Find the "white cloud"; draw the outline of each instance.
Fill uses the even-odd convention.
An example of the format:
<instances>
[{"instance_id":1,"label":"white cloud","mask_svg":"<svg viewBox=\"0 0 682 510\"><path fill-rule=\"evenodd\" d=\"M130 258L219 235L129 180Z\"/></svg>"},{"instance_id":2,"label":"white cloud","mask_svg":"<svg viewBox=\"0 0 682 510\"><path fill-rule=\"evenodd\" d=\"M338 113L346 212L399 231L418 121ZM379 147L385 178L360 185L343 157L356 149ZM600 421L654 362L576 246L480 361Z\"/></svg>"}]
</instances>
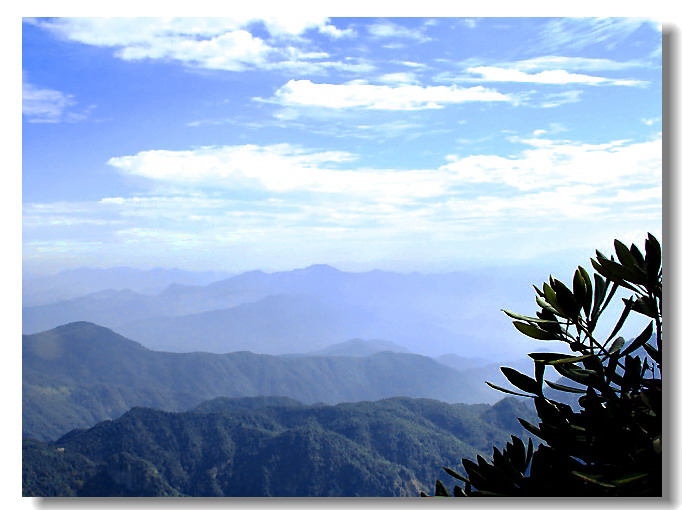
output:
<instances>
[{"instance_id":1,"label":"white cloud","mask_svg":"<svg viewBox=\"0 0 682 510\"><path fill-rule=\"evenodd\" d=\"M393 73L389 73L379 76L376 80L383 83L392 84L413 84L417 82L417 78L414 73L406 72L395 72Z\"/></svg>"},{"instance_id":2,"label":"white cloud","mask_svg":"<svg viewBox=\"0 0 682 510\"><path fill-rule=\"evenodd\" d=\"M378 23L368 26L368 31L373 37L380 38L390 38L411 39L420 42L425 42L431 40L419 30L406 27L387 21Z\"/></svg>"},{"instance_id":3,"label":"white cloud","mask_svg":"<svg viewBox=\"0 0 682 510\"><path fill-rule=\"evenodd\" d=\"M34 123L46 123L73 122L82 120L86 117L86 113L73 111L73 109L77 103L72 95L48 88L41 88L31 84L24 79L22 86L22 112L28 121Z\"/></svg>"},{"instance_id":4,"label":"white cloud","mask_svg":"<svg viewBox=\"0 0 682 510\"><path fill-rule=\"evenodd\" d=\"M339 193L380 196L387 200L395 200L407 196L430 196L443 192L443 185L433 171L416 170L408 172L372 169L340 170L334 168L339 164L352 161L355 157L350 153L328 151L318 152L308 151L286 144L259 146L254 145L205 147L187 151L167 151L161 150L145 151L135 155L112 158L108 163L125 174L139 176L159 182L166 182L188 186L215 188L238 188L283 193L297 191L339 194Z\"/></svg>"},{"instance_id":5,"label":"white cloud","mask_svg":"<svg viewBox=\"0 0 682 510\"><path fill-rule=\"evenodd\" d=\"M539 40L533 43L538 47L542 47L550 51L560 49L564 50L571 49L575 50L594 45L603 45L610 50L616 45L622 43L631 35L643 25L649 25L648 20L641 18L586 18L558 18L549 20L539 35Z\"/></svg>"},{"instance_id":6,"label":"white cloud","mask_svg":"<svg viewBox=\"0 0 682 510\"><path fill-rule=\"evenodd\" d=\"M662 147L660 139L637 143L618 141L601 144L582 144L538 138L514 140L530 147L517 155L509 157L490 155L475 155L462 158L451 156L451 162L440 168L447 172L453 180L469 183L491 183L503 184L521 191L539 190L569 185L581 185L598 186L604 189L616 189L620 187L637 185L653 186L661 182L661 169Z\"/></svg>"},{"instance_id":7,"label":"white cloud","mask_svg":"<svg viewBox=\"0 0 682 510\"><path fill-rule=\"evenodd\" d=\"M78 18L32 19L27 21L51 31L60 37L90 45L117 48L115 55L124 60L159 59L171 59L189 65L212 69L240 71L256 67L303 67L311 59L319 59L328 55L317 52L307 52L295 46L306 31L315 30L335 39L352 35L352 31L336 29L325 17L300 15L287 17L181 18ZM255 37L249 30L256 24L262 24L267 32L267 38ZM353 69L343 62L326 62L327 66L335 66L346 70Z\"/></svg>"},{"instance_id":8,"label":"white cloud","mask_svg":"<svg viewBox=\"0 0 682 510\"><path fill-rule=\"evenodd\" d=\"M548 55L519 61L499 66L500 67L507 67L525 71L561 69L566 70L609 71L613 71L643 67L648 64L640 61L629 61L621 62L603 58L568 57L566 56Z\"/></svg>"},{"instance_id":9,"label":"white cloud","mask_svg":"<svg viewBox=\"0 0 682 510\"><path fill-rule=\"evenodd\" d=\"M551 70L547 70L536 73L529 73L516 69L510 69L502 67L488 66L480 66L476 67L470 67L466 71L470 73L481 75L477 80L489 82L504 82L527 83L561 85L572 84L595 85L640 86L647 83L639 80L614 79L581 74L571 73L563 69Z\"/></svg>"},{"instance_id":10,"label":"white cloud","mask_svg":"<svg viewBox=\"0 0 682 510\"><path fill-rule=\"evenodd\" d=\"M356 81L343 84L328 84L314 83L309 80L291 80L275 92L274 101L286 106L313 106L331 108L353 108L387 110L410 110L443 108L445 105L476 101L485 102L490 101L511 102L513 98L497 91L479 86L464 88L453 86L435 86L403 85L397 86L375 85L360 81Z\"/></svg>"},{"instance_id":11,"label":"white cloud","mask_svg":"<svg viewBox=\"0 0 682 510\"><path fill-rule=\"evenodd\" d=\"M555 93L550 93L543 96L541 104L541 107L545 108L549 108L561 106L561 105L579 102L583 91L581 90L570 90L565 92Z\"/></svg>"},{"instance_id":12,"label":"white cloud","mask_svg":"<svg viewBox=\"0 0 682 510\"><path fill-rule=\"evenodd\" d=\"M614 141L601 144L588 144L542 138L545 130L536 130L535 138L510 140L527 148L506 157L494 155L448 156L449 162L436 169L401 170L366 168L357 165L352 154L340 152L315 152L284 144L269 146L246 145L205 147L187 151L146 151L130 156L113 158L108 163L126 174L144 177L160 183L183 186L184 191L180 197L153 200L111 198L101 201L103 205L125 204L130 207L143 202L147 210L155 203L162 209L202 209L197 215L210 214L224 205L220 200L212 203L202 196L186 198L187 189L245 189L277 194L303 192L322 201L331 200L337 203L341 196L348 203L375 204L390 207L408 204L424 206L428 201L455 200L478 212L493 215L503 209L525 210L531 199L563 215L578 215L594 212L607 204L609 196L622 202L656 198L650 190L661 186L661 138L645 142ZM571 199L563 202L554 200L561 195ZM351 168L336 168L342 163Z\"/></svg>"}]
</instances>

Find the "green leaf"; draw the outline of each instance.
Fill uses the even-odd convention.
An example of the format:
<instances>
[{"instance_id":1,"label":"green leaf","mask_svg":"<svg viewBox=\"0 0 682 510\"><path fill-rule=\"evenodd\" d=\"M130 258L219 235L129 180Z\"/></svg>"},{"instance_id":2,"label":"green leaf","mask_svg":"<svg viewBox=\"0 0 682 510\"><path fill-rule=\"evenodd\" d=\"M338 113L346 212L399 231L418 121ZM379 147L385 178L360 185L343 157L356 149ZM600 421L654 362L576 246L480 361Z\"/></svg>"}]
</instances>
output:
<instances>
[{"instance_id":1,"label":"green leaf","mask_svg":"<svg viewBox=\"0 0 682 510\"><path fill-rule=\"evenodd\" d=\"M599 310L599 309L605 298L608 290L608 286L604 279L600 275L595 273L594 276L595 283L594 302L591 317L593 320ZM592 260L592 264L594 265L596 261Z\"/></svg>"},{"instance_id":2,"label":"green leaf","mask_svg":"<svg viewBox=\"0 0 682 510\"><path fill-rule=\"evenodd\" d=\"M543 293L544 299L553 309L558 316L566 317L566 315L557 302L556 293L549 284L545 283L543 285Z\"/></svg>"},{"instance_id":3,"label":"green leaf","mask_svg":"<svg viewBox=\"0 0 682 510\"><path fill-rule=\"evenodd\" d=\"M443 484L440 480L436 480L436 487L435 496L446 497L451 497L451 496Z\"/></svg>"},{"instance_id":4,"label":"green leaf","mask_svg":"<svg viewBox=\"0 0 682 510\"><path fill-rule=\"evenodd\" d=\"M625 339L622 337L618 337L609 348L608 350L608 354L613 354L619 351L623 347L625 343Z\"/></svg>"},{"instance_id":5,"label":"green leaf","mask_svg":"<svg viewBox=\"0 0 682 510\"><path fill-rule=\"evenodd\" d=\"M640 347L641 347L650 340L653 334L653 321L648 324L648 325L637 338L635 338L631 344L623 351L621 355L624 356L630 354Z\"/></svg>"},{"instance_id":6,"label":"green leaf","mask_svg":"<svg viewBox=\"0 0 682 510\"><path fill-rule=\"evenodd\" d=\"M648 296L640 297L635 301L633 305L633 309L637 312L652 318L658 317L658 311L655 303L653 299Z\"/></svg>"},{"instance_id":7,"label":"green leaf","mask_svg":"<svg viewBox=\"0 0 682 510\"><path fill-rule=\"evenodd\" d=\"M576 471L572 471L571 474L585 481L604 487L610 488L614 488L615 485L604 482L597 479L594 475L590 475Z\"/></svg>"},{"instance_id":8,"label":"green leaf","mask_svg":"<svg viewBox=\"0 0 682 510\"><path fill-rule=\"evenodd\" d=\"M555 365L559 365L571 363L575 363L581 361L592 358L596 358L597 356L593 354L589 354L585 355L572 357L566 357L558 359L548 362L548 364L553 366Z\"/></svg>"},{"instance_id":9,"label":"green leaf","mask_svg":"<svg viewBox=\"0 0 682 510\"><path fill-rule=\"evenodd\" d=\"M637 262L635 258L631 252L623 243L618 240L615 240L614 243L616 254L621 264L625 267L630 270L635 271L640 268L637 267Z\"/></svg>"},{"instance_id":10,"label":"green leaf","mask_svg":"<svg viewBox=\"0 0 682 510\"><path fill-rule=\"evenodd\" d=\"M591 310L593 289L589 274L582 266L577 267L582 276L585 287L585 295L583 305L583 309L585 313L586 317L589 317Z\"/></svg>"},{"instance_id":11,"label":"green leaf","mask_svg":"<svg viewBox=\"0 0 682 510\"><path fill-rule=\"evenodd\" d=\"M539 437L540 437L542 433L540 429L527 421L521 418L517 418L520 423L526 430Z\"/></svg>"},{"instance_id":12,"label":"green leaf","mask_svg":"<svg viewBox=\"0 0 682 510\"><path fill-rule=\"evenodd\" d=\"M487 381L486 380L486 384L492 388L499 391L510 394L523 397L529 397L533 398L534 396L532 395L524 394L513 391L496 385Z\"/></svg>"},{"instance_id":13,"label":"green leaf","mask_svg":"<svg viewBox=\"0 0 682 510\"><path fill-rule=\"evenodd\" d=\"M546 310L556 316L562 316L564 315L557 310L545 300L538 296L536 296L536 303L542 308Z\"/></svg>"},{"instance_id":14,"label":"green leaf","mask_svg":"<svg viewBox=\"0 0 682 510\"><path fill-rule=\"evenodd\" d=\"M573 278L573 295L576 301L580 308L583 308L586 297L587 289L583 276L580 269L576 269Z\"/></svg>"},{"instance_id":15,"label":"green leaf","mask_svg":"<svg viewBox=\"0 0 682 510\"><path fill-rule=\"evenodd\" d=\"M643 347L647 353L656 363L660 365L661 361L660 351L648 343L644 343Z\"/></svg>"},{"instance_id":16,"label":"green leaf","mask_svg":"<svg viewBox=\"0 0 682 510\"><path fill-rule=\"evenodd\" d=\"M540 352L538 353L530 353L527 355L535 361L542 362L547 364L553 361L565 359L570 356L564 353L556 353Z\"/></svg>"},{"instance_id":17,"label":"green leaf","mask_svg":"<svg viewBox=\"0 0 682 510\"><path fill-rule=\"evenodd\" d=\"M523 391L537 395L542 395L542 387L540 383L534 379L526 375L521 373L514 369L509 367L501 367L500 369L507 379L515 386Z\"/></svg>"},{"instance_id":18,"label":"green leaf","mask_svg":"<svg viewBox=\"0 0 682 510\"><path fill-rule=\"evenodd\" d=\"M551 388L556 390L565 392L574 393L585 394L587 390L572 387L563 385L549 381L550 380L545 380L545 383Z\"/></svg>"},{"instance_id":19,"label":"green leaf","mask_svg":"<svg viewBox=\"0 0 682 510\"><path fill-rule=\"evenodd\" d=\"M570 318L577 318L581 307L573 294L564 283L557 279L553 279L553 288L556 293L556 299L559 306Z\"/></svg>"},{"instance_id":20,"label":"green leaf","mask_svg":"<svg viewBox=\"0 0 682 510\"><path fill-rule=\"evenodd\" d=\"M627 299L623 299L624 304L625 306L622 313L619 319L611 333L605 342L607 343L619 332L632 309L633 303L632 298Z\"/></svg>"},{"instance_id":21,"label":"green leaf","mask_svg":"<svg viewBox=\"0 0 682 510\"><path fill-rule=\"evenodd\" d=\"M505 314L512 318L530 322L537 323L551 323L555 324L558 322L554 320L547 320L519 314L508 310L502 309Z\"/></svg>"},{"instance_id":22,"label":"green leaf","mask_svg":"<svg viewBox=\"0 0 682 510\"><path fill-rule=\"evenodd\" d=\"M513 324L516 328L518 330L525 335L539 340L555 340L557 339L556 335L540 328L535 326L518 321L513 321Z\"/></svg>"},{"instance_id":23,"label":"green leaf","mask_svg":"<svg viewBox=\"0 0 682 510\"><path fill-rule=\"evenodd\" d=\"M560 364L555 366L555 368L561 375L581 384L592 384L596 375L593 371L589 371L570 364Z\"/></svg>"},{"instance_id":24,"label":"green leaf","mask_svg":"<svg viewBox=\"0 0 682 510\"><path fill-rule=\"evenodd\" d=\"M607 278L622 286L634 291L637 290L626 282L637 284L646 284L646 279L643 271L636 272L613 261L606 259L600 259L597 265L593 264L598 271Z\"/></svg>"},{"instance_id":25,"label":"green leaf","mask_svg":"<svg viewBox=\"0 0 682 510\"><path fill-rule=\"evenodd\" d=\"M451 476L461 481L466 483L470 483L469 479L461 475L455 471L449 468L443 466L442 469Z\"/></svg>"},{"instance_id":26,"label":"green leaf","mask_svg":"<svg viewBox=\"0 0 682 510\"><path fill-rule=\"evenodd\" d=\"M661 262L662 256L661 251L661 247L656 238L649 233L648 238L645 242L645 250L646 254L645 259L645 263L647 278L650 284L655 284L658 282L659 274L661 267Z\"/></svg>"}]
</instances>

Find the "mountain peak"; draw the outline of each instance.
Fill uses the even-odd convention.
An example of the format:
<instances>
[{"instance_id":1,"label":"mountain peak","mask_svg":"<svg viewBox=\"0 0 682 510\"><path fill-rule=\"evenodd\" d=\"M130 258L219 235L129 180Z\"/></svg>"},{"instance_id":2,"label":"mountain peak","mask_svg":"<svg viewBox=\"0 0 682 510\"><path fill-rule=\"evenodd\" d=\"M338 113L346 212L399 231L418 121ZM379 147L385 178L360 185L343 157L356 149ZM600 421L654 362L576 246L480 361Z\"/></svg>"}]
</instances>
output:
<instances>
[{"instance_id":1,"label":"mountain peak","mask_svg":"<svg viewBox=\"0 0 682 510\"><path fill-rule=\"evenodd\" d=\"M326 273L340 273L343 272L327 264L313 264L303 269L303 271L309 272Z\"/></svg>"}]
</instances>

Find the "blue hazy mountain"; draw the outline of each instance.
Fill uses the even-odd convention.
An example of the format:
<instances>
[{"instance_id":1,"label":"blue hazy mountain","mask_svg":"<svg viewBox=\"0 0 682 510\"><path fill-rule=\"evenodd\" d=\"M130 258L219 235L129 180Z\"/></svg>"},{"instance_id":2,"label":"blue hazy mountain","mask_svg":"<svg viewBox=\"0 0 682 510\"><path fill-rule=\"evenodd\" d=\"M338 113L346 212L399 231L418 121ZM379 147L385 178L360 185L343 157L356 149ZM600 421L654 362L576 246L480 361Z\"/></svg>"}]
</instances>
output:
<instances>
[{"instance_id":1,"label":"blue hazy mountain","mask_svg":"<svg viewBox=\"0 0 682 510\"><path fill-rule=\"evenodd\" d=\"M132 291L111 290L47 305L24 308L23 333L34 333L76 321L91 321L112 328L149 347L179 352L202 351L221 353L242 350L272 354L309 352L354 338L379 338L402 346L409 351L429 355L437 355L455 352L466 357L484 357L492 360L513 357L527 351L527 346L511 326L499 308L514 308L524 294L530 302L534 296L523 286L510 285L508 280L461 273L429 274L376 271L357 273L345 272L326 265L316 265L303 269L272 273L252 271L204 285L171 285L154 296Z\"/></svg>"},{"instance_id":2,"label":"blue hazy mountain","mask_svg":"<svg viewBox=\"0 0 682 510\"><path fill-rule=\"evenodd\" d=\"M186 410L208 399L221 396L233 397L281 395L309 404L318 402L335 403L347 401L375 400L395 396L431 398L447 402L490 403L500 400L501 394L489 388L475 374L460 372L421 355L407 353L381 352L362 357L340 356L275 356L242 352L219 354L197 352L175 353L153 351L108 329L90 323L80 322L62 326L48 331L23 337L23 430L25 436L40 439L52 439L74 428L89 427L100 421L115 418L134 406L145 406L170 411Z\"/></svg>"},{"instance_id":3,"label":"blue hazy mountain","mask_svg":"<svg viewBox=\"0 0 682 510\"><path fill-rule=\"evenodd\" d=\"M65 270L53 275L40 275L25 273L23 279L23 306L33 306L53 303L86 295L105 290L129 290L143 294L157 294L172 284L195 285L206 285L214 281L227 278L230 273L209 271L203 272L194 272L177 269L167 269L157 268L146 270L137 269L129 267L115 267L111 268L80 268Z\"/></svg>"},{"instance_id":4,"label":"blue hazy mountain","mask_svg":"<svg viewBox=\"0 0 682 510\"><path fill-rule=\"evenodd\" d=\"M322 349L311 351L301 354L296 354L302 356L345 356L356 357L367 356L381 352L392 352L407 353L409 351L401 346L389 341L377 339L366 340L359 338L353 338L342 342L331 345Z\"/></svg>"}]
</instances>

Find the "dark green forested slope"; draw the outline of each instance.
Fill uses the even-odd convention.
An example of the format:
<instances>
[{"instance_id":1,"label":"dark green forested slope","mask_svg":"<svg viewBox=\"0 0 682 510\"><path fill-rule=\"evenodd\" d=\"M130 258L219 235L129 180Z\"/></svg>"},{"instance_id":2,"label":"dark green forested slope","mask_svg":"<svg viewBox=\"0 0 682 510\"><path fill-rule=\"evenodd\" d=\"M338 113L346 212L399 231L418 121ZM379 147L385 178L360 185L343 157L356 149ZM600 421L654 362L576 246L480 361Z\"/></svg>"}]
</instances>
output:
<instances>
[{"instance_id":1,"label":"dark green forested slope","mask_svg":"<svg viewBox=\"0 0 682 510\"><path fill-rule=\"evenodd\" d=\"M208 399L220 396L284 395L306 403L374 400L394 396L425 397L451 402L493 402L499 397L483 384L430 358L413 354L384 352L365 357L282 357L241 352L220 355L205 353L171 353L152 351L105 328L84 321L61 326L49 331L23 337L23 436L44 440L54 439L74 428L89 427L100 421L117 417L134 406L142 406L171 411L186 410Z\"/></svg>"},{"instance_id":2,"label":"dark green forested slope","mask_svg":"<svg viewBox=\"0 0 682 510\"><path fill-rule=\"evenodd\" d=\"M24 439L24 495L55 496L416 496L442 475L438 466L449 465L463 457L472 457L507 439L510 432L521 433L518 424L508 427L512 417L523 416L530 419L531 409L512 399L505 399L494 405L449 404L427 399L392 398L381 401L308 406L282 398L228 399L221 398L204 403L190 412L174 413L136 407L114 421L105 421L87 430L75 430L51 444Z\"/></svg>"}]
</instances>

